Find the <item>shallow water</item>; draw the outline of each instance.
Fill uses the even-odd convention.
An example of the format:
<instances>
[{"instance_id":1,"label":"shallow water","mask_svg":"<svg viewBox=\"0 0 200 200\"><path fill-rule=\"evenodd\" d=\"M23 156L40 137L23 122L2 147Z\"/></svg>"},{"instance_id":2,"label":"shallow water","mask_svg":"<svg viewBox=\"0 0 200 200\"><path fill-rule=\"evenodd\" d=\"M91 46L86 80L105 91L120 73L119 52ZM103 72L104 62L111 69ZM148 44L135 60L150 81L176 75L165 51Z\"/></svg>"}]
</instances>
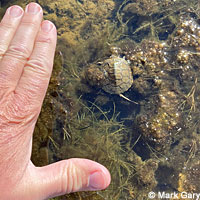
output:
<instances>
[{"instance_id":1,"label":"shallow water","mask_svg":"<svg viewBox=\"0 0 200 200\"><path fill-rule=\"evenodd\" d=\"M44 18L54 22L58 30L58 42L52 78L34 134L32 161L40 166L60 160L75 157L88 158L100 162L110 170L113 181L107 190L100 192L84 192L59 197L54 199L109 199L119 200L161 198L167 199L169 193L177 194L181 200L182 192L200 192L199 184L200 166L199 160L200 154L199 150L200 140L199 135L200 131L199 116L200 107L199 102L200 95L199 91L200 45L200 5L198 0L189 1L185 0L105 0L70 0L49 1L38 0L44 10ZM129 89L122 94L129 100L103 90L105 81L109 80L108 85L116 84L116 71L112 72L115 61L106 68L111 54L127 61L132 73L133 83ZM30 1L18 1L12 0L9 4L2 1L1 16L9 5L17 4L23 7ZM126 82L124 77L117 77L122 83Z\"/></svg>"}]
</instances>

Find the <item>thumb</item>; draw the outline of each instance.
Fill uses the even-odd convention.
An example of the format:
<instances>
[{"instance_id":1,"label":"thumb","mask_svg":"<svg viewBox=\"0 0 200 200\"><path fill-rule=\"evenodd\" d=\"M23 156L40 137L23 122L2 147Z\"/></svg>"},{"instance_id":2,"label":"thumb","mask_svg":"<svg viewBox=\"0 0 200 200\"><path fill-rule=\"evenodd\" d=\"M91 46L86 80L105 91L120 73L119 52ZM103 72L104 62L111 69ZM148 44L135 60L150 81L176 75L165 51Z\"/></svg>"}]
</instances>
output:
<instances>
[{"instance_id":1,"label":"thumb","mask_svg":"<svg viewBox=\"0 0 200 200\"><path fill-rule=\"evenodd\" d=\"M31 172L31 181L29 193L30 195L34 190L34 193L31 199L44 199L57 196L68 193L72 192L81 191L89 191L105 189L110 183L111 179L110 174L107 169L103 166L93 161L86 159L78 159L73 158L73 159L64 160L44 167L34 167L34 173Z\"/></svg>"}]
</instances>

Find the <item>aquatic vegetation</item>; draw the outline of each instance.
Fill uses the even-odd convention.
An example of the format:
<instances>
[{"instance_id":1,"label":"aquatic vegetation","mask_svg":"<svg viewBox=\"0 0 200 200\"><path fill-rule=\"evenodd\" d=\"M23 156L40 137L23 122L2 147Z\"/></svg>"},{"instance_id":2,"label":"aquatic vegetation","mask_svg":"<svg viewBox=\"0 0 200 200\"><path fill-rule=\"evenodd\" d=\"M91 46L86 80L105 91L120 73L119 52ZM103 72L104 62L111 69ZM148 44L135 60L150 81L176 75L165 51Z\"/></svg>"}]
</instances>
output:
<instances>
[{"instance_id":1,"label":"aquatic vegetation","mask_svg":"<svg viewBox=\"0 0 200 200\"><path fill-rule=\"evenodd\" d=\"M89 20L83 27L88 31L86 35L81 31L82 38L80 44L71 44L61 37L59 47L64 53L64 67L58 91L62 105L67 110L66 117L59 117L55 126L51 142L49 142L49 162L74 157L85 157L103 163L111 172L113 182L107 190L100 192L71 194L61 198L74 199L120 199L124 197L128 199L145 199L148 191L159 190L165 185L167 191L171 191L175 188L180 191L190 188L197 188L197 182L192 175L192 168L198 169L195 158L199 159L199 144L195 142L198 137L199 129L198 115L199 111L199 79L199 24L197 18L198 14L197 10L185 11L185 5L179 7L182 1L163 1L163 4L156 4L155 10L148 10L142 14L140 9L142 5L140 1L124 1L117 4L119 8L115 10L117 21L121 23L121 27L110 26L105 34L93 35L91 39L87 40L87 35L93 27L93 22ZM117 47L115 53L128 61L132 72L133 83L131 87L126 93L126 97L139 101L140 105L133 105L103 91L102 82L103 78L102 65L97 63L107 59L113 54L112 47ZM90 86L85 79L84 71L90 68ZM172 5L180 12L178 16L172 9ZM132 6L136 3L140 6L134 10ZM71 103L71 107L65 103L65 99ZM164 12L159 16L159 8ZM113 100L115 105L113 110L111 107ZM149 28L149 32L144 32L145 28ZM143 35L136 39L143 30ZM170 11L167 16L164 10ZM168 32L163 38L164 32ZM105 144L106 148L101 147ZM99 87L91 87L91 85Z\"/></svg>"},{"instance_id":2,"label":"aquatic vegetation","mask_svg":"<svg viewBox=\"0 0 200 200\"><path fill-rule=\"evenodd\" d=\"M97 37L103 33L106 27L108 22L110 22L106 19L110 16L111 12L115 6L115 2L111 0L103 1L104 0L96 1L88 0L90 1L82 0L84 1L70 0L72 1L65 0L49 1L37 0L44 8L46 17L54 22L58 28L58 38L64 40L66 45L71 46L76 45L90 38Z\"/></svg>"},{"instance_id":3,"label":"aquatic vegetation","mask_svg":"<svg viewBox=\"0 0 200 200\"><path fill-rule=\"evenodd\" d=\"M117 11L117 18L119 23L122 28L123 32L121 35L122 39L124 37L130 38L136 42L140 42L144 39L151 38L158 40L167 40L176 28L176 26L179 22L179 18L181 13L185 13L186 9L189 8L197 14L199 9L198 1L194 0L189 2L186 0L165 0L161 1L157 0L124 0L120 5Z\"/></svg>"},{"instance_id":4,"label":"aquatic vegetation","mask_svg":"<svg viewBox=\"0 0 200 200\"><path fill-rule=\"evenodd\" d=\"M59 139L61 136L59 132L55 133L53 137L54 141L60 148L56 148L53 144L51 145L52 151L52 156L58 160L74 157L86 158L94 160L106 166L110 171L112 175L112 183L108 190L102 192L98 192L97 196L102 193L102 195L105 199L108 198L117 199L114 197L118 196L119 197L124 195L124 188L131 184L130 179L135 172L133 164L127 160L127 154L121 146L120 142L127 135L127 130L123 123L116 121L117 114L113 114L112 118L108 118L106 113L101 110L98 106L94 104L90 107L85 106L81 103L83 107L77 114L74 118L69 120L65 122L66 130L70 135L69 139L61 140ZM94 111L99 109L99 113Z\"/></svg>"}]
</instances>

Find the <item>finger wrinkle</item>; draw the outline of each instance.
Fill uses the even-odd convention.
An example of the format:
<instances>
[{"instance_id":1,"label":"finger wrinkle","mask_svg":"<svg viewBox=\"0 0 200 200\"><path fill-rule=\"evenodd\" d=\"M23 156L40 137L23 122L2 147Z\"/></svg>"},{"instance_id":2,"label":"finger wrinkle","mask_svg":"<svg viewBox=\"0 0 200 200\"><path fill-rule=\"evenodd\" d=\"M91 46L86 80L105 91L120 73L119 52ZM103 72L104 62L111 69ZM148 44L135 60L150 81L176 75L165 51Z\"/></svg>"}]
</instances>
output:
<instances>
[{"instance_id":1,"label":"finger wrinkle","mask_svg":"<svg viewBox=\"0 0 200 200\"><path fill-rule=\"evenodd\" d=\"M45 80L44 78L50 79L49 78L51 75L51 71L49 66L52 66L52 61L46 59L46 57L38 56L37 61L36 59L34 60L29 60L26 65L25 68L25 70L29 73L31 73L35 75L37 74L38 76L36 77L41 78L41 76L43 80Z\"/></svg>"},{"instance_id":2,"label":"finger wrinkle","mask_svg":"<svg viewBox=\"0 0 200 200\"><path fill-rule=\"evenodd\" d=\"M44 80L39 77L40 78L38 78L34 76L30 77L31 76L29 73L28 77L29 77L27 80L27 76L28 75L24 76L23 80L20 81L17 88L16 87L16 92L20 93L21 94L31 101L30 104L30 106L35 108L39 113L41 106L42 100L41 102L39 97L40 97L44 98L45 94L45 93L42 92L45 91L46 93L47 88L47 84L49 79L47 78L45 79L44 77Z\"/></svg>"},{"instance_id":3,"label":"finger wrinkle","mask_svg":"<svg viewBox=\"0 0 200 200\"><path fill-rule=\"evenodd\" d=\"M84 170L79 169L76 165L77 164L74 164L72 160L68 160L67 159L65 167L63 164L63 169L60 171L62 171L61 175L62 179L61 177L62 182L61 187L61 192L62 194L66 193L70 193L73 192L78 191L82 188L85 188L87 184L86 182L87 179L85 173L84 175Z\"/></svg>"},{"instance_id":4,"label":"finger wrinkle","mask_svg":"<svg viewBox=\"0 0 200 200\"><path fill-rule=\"evenodd\" d=\"M24 66L27 61L25 58L18 56L14 56L14 54L12 58L9 57L11 56L5 56L3 57L2 62L3 64L6 63L6 60L10 58L10 60L8 61L7 62L7 68L2 69L2 72L0 67L0 75L3 73L4 74L0 80L0 82L3 81L5 82L4 86L10 87L10 90L15 90L20 79L16 79L16 77L21 77L23 73ZM12 73L15 72L17 73Z\"/></svg>"},{"instance_id":5,"label":"finger wrinkle","mask_svg":"<svg viewBox=\"0 0 200 200\"><path fill-rule=\"evenodd\" d=\"M8 124L7 129L12 127L14 125L23 126L28 123L29 120L30 122L30 118L33 119L37 115L39 111L36 109L31 107L29 102L24 98L14 94L14 91L13 93L12 98L7 98L10 99L10 100L2 110L2 111L0 114L0 118L3 119L1 125L6 123ZM16 129L15 131L17 131Z\"/></svg>"},{"instance_id":6,"label":"finger wrinkle","mask_svg":"<svg viewBox=\"0 0 200 200\"><path fill-rule=\"evenodd\" d=\"M17 69L17 73L21 74L23 69L22 66L24 66L27 61L28 60L20 56L14 55L16 54L10 54L9 52L7 53L6 53L0 63L1 66L5 66L2 68L0 68L0 84L4 83L2 84L9 86L13 86L14 88L16 87L15 82L16 81L12 78L18 74L15 74L12 76L9 75L12 74L14 70L16 71Z\"/></svg>"},{"instance_id":7,"label":"finger wrinkle","mask_svg":"<svg viewBox=\"0 0 200 200\"><path fill-rule=\"evenodd\" d=\"M2 49L0 49L0 61L5 54L5 51Z\"/></svg>"},{"instance_id":8,"label":"finger wrinkle","mask_svg":"<svg viewBox=\"0 0 200 200\"><path fill-rule=\"evenodd\" d=\"M39 35L36 41L36 43L42 46L43 44L44 46L44 43L48 44L52 44L53 42L53 41L52 37L48 37L43 35Z\"/></svg>"},{"instance_id":9,"label":"finger wrinkle","mask_svg":"<svg viewBox=\"0 0 200 200\"><path fill-rule=\"evenodd\" d=\"M19 27L23 29L21 30L25 29L24 30L28 29L31 30L37 30L39 26L38 21L38 19L35 19L34 21L34 17L31 21L29 20L22 20L20 26L22 27Z\"/></svg>"},{"instance_id":10,"label":"finger wrinkle","mask_svg":"<svg viewBox=\"0 0 200 200\"><path fill-rule=\"evenodd\" d=\"M38 13L40 14L34 15L34 16L30 14L25 12L23 17L21 21L22 26L23 24L28 26L30 25L37 26L37 27L41 24L37 22L41 22L43 17L43 12Z\"/></svg>"},{"instance_id":11,"label":"finger wrinkle","mask_svg":"<svg viewBox=\"0 0 200 200\"><path fill-rule=\"evenodd\" d=\"M0 47L0 56L3 57L7 49L7 45L5 44L1 44Z\"/></svg>"},{"instance_id":12,"label":"finger wrinkle","mask_svg":"<svg viewBox=\"0 0 200 200\"><path fill-rule=\"evenodd\" d=\"M9 56L8 57L17 59L18 62L23 62L24 64L24 61L27 61L31 53L31 52L28 47L24 46L26 45L18 44L20 45L15 44L17 45L10 45L8 49L5 54L5 56Z\"/></svg>"},{"instance_id":13,"label":"finger wrinkle","mask_svg":"<svg viewBox=\"0 0 200 200\"><path fill-rule=\"evenodd\" d=\"M13 26L13 22L11 21L12 22L6 21L7 22L1 21L0 26L0 31L4 31L8 29L14 30L17 28Z\"/></svg>"}]
</instances>

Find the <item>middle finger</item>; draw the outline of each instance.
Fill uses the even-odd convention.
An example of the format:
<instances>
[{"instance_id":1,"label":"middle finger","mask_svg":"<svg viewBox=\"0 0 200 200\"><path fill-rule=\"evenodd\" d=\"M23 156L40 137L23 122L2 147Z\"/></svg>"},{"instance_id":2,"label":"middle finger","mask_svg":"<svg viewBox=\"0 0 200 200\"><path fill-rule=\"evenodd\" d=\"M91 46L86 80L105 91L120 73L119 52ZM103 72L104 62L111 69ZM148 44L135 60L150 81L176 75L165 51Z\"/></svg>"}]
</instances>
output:
<instances>
[{"instance_id":1,"label":"middle finger","mask_svg":"<svg viewBox=\"0 0 200 200\"><path fill-rule=\"evenodd\" d=\"M26 6L25 12L23 17L9 46L8 49L5 54L0 63L0 83L3 82L10 85L5 85L14 89L22 73L25 64L30 56L32 52L36 36L39 30L40 25L42 21L43 16L42 9L38 4L34 3L30 3L30 4Z\"/></svg>"}]
</instances>

